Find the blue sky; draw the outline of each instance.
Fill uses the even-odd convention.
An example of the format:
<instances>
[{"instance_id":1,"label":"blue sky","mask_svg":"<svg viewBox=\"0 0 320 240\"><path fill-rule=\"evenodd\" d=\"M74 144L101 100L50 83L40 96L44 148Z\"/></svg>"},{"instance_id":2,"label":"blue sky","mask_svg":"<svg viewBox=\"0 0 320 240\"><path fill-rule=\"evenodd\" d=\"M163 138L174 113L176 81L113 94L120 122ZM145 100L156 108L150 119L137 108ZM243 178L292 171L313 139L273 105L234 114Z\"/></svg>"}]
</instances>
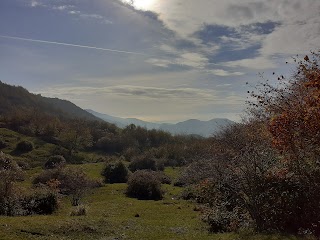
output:
<instances>
[{"instance_id":1,"label":"blue sky","mask_svg":"<svg viewBox=\"0 0 320 240\"><path fill-rule=\"evenodd\" d=\"M57 97L69 100L83 108L90 108L100 112L122 117L136 117L144 120L158 122L175 122L193 118L207 120L218 117L225 117L235 120L239 120L247 95L248 87L245 83L254 85L260 80L258 73L264 72L267 78L273 72L290 74L290 66L283 64L297 54L302 55L319 48L320 36L320 0L312 0L189 0L89 0L0 0L0 80L6 83L23 86L32 92L51 97Z\"/></svg>"}]
</instances>

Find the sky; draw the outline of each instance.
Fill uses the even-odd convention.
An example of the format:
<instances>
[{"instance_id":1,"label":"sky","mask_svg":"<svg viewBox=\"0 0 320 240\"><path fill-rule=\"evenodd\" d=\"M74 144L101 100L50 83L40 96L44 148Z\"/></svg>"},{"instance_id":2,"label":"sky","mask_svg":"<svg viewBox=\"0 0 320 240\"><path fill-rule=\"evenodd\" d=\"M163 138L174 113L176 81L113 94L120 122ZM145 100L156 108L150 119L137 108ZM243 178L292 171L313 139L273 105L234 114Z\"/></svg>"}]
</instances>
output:
<instances>
[{"instance_id":1,"label":"sky","mask_svg":"<svg viewBox=\"0 0 320 240\"><path fill-rule=\"evenodd\" d=\"M177 122L189 119L208 120L214 118L227 118L238 121L244 109L247 98L247 91L261 81L260 74L272 79L272 72L288 75L295 67L284 63L298 54L303 56L312 50L319 50L320 36L320 0L155 0L0 0L0 80L9 84L20 85L35 93L50 97L56 97L72 101L80 107L119 117L133 117L152 122Z\"/></svg>"}]
</instances>

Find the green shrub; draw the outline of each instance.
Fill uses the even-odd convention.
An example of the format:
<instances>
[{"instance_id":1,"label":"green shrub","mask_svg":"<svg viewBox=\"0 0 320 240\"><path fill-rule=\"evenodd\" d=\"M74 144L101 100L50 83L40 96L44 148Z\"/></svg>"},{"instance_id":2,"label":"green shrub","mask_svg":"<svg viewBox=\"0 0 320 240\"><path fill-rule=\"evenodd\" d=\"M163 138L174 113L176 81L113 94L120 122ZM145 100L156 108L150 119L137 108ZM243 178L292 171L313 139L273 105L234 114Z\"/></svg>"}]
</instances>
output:
<instances>
[{"instance_id":1,"label":"green shrub","mask_svg":"<svg viewBox=\"0 0 320 240\"><path fill-rule=\"evenodd\" d=\"M69 152L67 149L61 146L55 146L51 152L51 155L58 155L63 156L66 160L68 163L69 161L68 157L69 158L70 157Z\"/></svg>"},{"instance_id":2,"label":"green shrub","mask_svg":"<svg viewBox=\"0 0 320 240\"><path fill-rule=\"evenodd\" d=\"M182 192L181 193L180 197L185 200L196 200L198 196L198 190L196 186L194 185L189 185L184 187Z\"/></svg>"},{"instance_id":3,"label":"green shrub","mask_svg":"<svg viewBox=\"0 0 320 240\"><path fill-rule=\"evenodd\" d=\"M320 199L320 169L315 167L314 169L310 169L301 175L272 176L268 176L262 179L257 183L261 188L261 192L253 197L257 207L258 214L253 214L253 217L259 230L268 230L279 231L294 234L305 232L310 232L320 237L320 207L319 203Z\"/></svg>"},{"instance_id":4,"label":"green shrub","mask_svg":"<svg viewBox=\"0 0 320 240\"><path fill-rule=\"evenodd\" d=\"M126 183L128 179L128 176L129 172L127 168L122 161L117 161L115 162L107 163L102 173L102 177L103 175L105 179L104 181L107 183Z\"/></svg>"},{"instance_id":5,"label":"green shrub","mask_svg":"<svg viewBox=\"0 0 320 240\"><path fill-rule=\"evenodd\" d=\"M150 171L142 170L140 170L135 172L129 177L127 190L126 192L127 196L136 198L140 199L151 200L159 200L163 198L163 193L161 189L161 184L158 178L154 172Z\"/></svg>"},{"instance_id":6,"label":"green shrub","mask_svg":"<svg viewBox=\"0 0 320 240\"><path fill-rule=\"evenodd\" d=\"M21 200L21 206L24 211L24 215L31 215L35 214L46 215L52 214L54 212L58 209L58 197L56 193L52 191L45 189L36 189L33 193L26 196Z\"/></svg>"},{"instance_id":7,"label":"green shrub","mask_svg":"<svg viewBox=\"0 0 320 240\"><path fill-rule=\"evenodd\" d=\"M11 156L0 152L0 215L15 215L20 214L21 209L19 203L20 193L19 189L15 186L15 182L23 180L24 176L23 172L18 165Z\"/></svg>"},{"instance_id":8,"label":"green shrub","mask_svg":"<svg viewBox=\"0 0 320 240\"><path fill-rule=\"evenodd\" d=\"M231 210L223 204L218 207L213 209L212 208L204 207L202 209L202 214L201 219L205 222L210 226L209 231L214 233L221 232L235 232L241 229L248 229L250 225L254 225L248 213L239 208L235 208Z\"/></svg>"},{"instance_id":9,"label":"green shrub","mask_svg":"<svg viewBox=\"0 0 320 240\"><path fill-rule=\"evenodd\" d=\"M33 179L33 185L45 185L51 180L55 179L59 181L64 177L64 171L60 169L50 169L42 172Z\"/></svg>"},{"instance_id":10,"label":"green shrub","mask_svg":"<svg viewBox=\"0 0 320 240\"><path fill-rule=\"evenodd\" d=\"M167 163L167 160L163 159L156 159L156 167L157 171L164 171L166 163Z\"/></svg>"},{"instance_id":11,"label":"green shrub","mask_svg":"<svg viewBox=\"0 0 320 240\"><path fill-rule=\"evenodd\" d=\"M55 168L64 167L66 165L66 161L64 157L60 155L56 155L54 156L50 156L48 160L46 162L44 166L45 169L51 169Z\"/></svg>"},{"instance_id":12,"label":"green shrub","mask_svg":"<svg viewBox=\"0 0 320 240\"><path fill-rule=\"evenodd\" d=\"M10 194L6 196L0 196L0 215L11 216L24 215L24 212L21 206L20 198L20 194L19 190L15 187L12 187L10 190Z\"/></svg>"},{"instance_id":13,"label":"green shrub","mask_svg":"<svg viewBox=\"0 0 320 240\"><path fill-rule=\"evenodd\" d=\"M79 154L72 154L72 155L68 157L67 161L69 162L67 163L76 164L84 164L82 163L86 162L86 160L84 156L78 153Z\"/></svg>"},{"instance_id":14,"label":"green shrub","mask_svg":"<svg viewBox=\"0 0 320 240\"><path fill-rule=\"evenodd\" d=\"M145 170L143 169L149 170L156 171L157 169L156 161L152 156L145 154L134 158L130 163L128 167L132 172L134 172L138 170Z\"/></svg>"},{"instance_id":15,"label":"green shrub","mask_svg":"<svg viewBox=\"0 0 320 240\"><path fill-rule=\"evenodd\" d=\"M310 233L320 237L320 169L315 166L311 168L305 166L301 164L299 173L290 173L288 169L274 169L264 175L256 175L253 182L251 177L246 178L248 182L240 182L239 178L230 174L227 178L225 182L215 183L208 181L203 181L191 189L186 188L184 195L185 199L191 198L208 207L207 211L203 211L203 220L210 225L210 230L216 232L233 231L238 230L244 227L253 227L260 232L280 232L290 234ZM250 171L245 173L249 175Z\"/></svg>"},{"instance_id":16,"label":"green shrub","mask_svg":"<svg viewBox=\"0 0 320 240\"><path fill-rule=\"evenodd\" d=\"M33 150L34 148L34 146L32 142L26 141L23 141L19 142L16 146L16 151L23 152L29 152Z\"/></svg>"},{"instance_id":17,"label":"green shrub","mask_svg":"<svg viewBox=\"0 0 320 240\"><path fill-rule=\"evenodd\" d=\"M170 186L171 182L172 182L170 177L164 173L162 172L155 172L154 175L155 173L159 181L163 184L169 184Z\"/></svg>"},{"instance_id":18,"label":"green shrub","mask_svg":"<svg viewBox=\"0 0 320 240\"><path fill-rule=\"evenodd\" d=\"M2 139L0 139L0 149L6 148L7 147L7 143Z\"/></svg>"},{"instance_id":19,"label":"green shrub","mask_svg":"<svg viewBox=\"0 0 320 240\"><path fill-rule=\"evenodd\" d=\"M18 160L17 163L21 170L29 170L30 168L30 164L23 159L24 160Z\"/></svg>"},{"instance_id":20,"label":"green shrub","mask_svg":"<svg viewBox=\"0 0 320 240\"><path fill-rule=\"evenodd\" d=\"M51 169L44 171L36 177L33 181L33 185L48 185L52 180L56 180L59 182L59 186L60 193L71 196L71 202L73 206L78 206L80 203L80 201L89 190L93 188L100 187L101 183L98 181L89 179L87 175L80 169L76 168L60 168L56 169Z\"/></svg>"},{"instance_id":21,"label":"green shrub","mask_svg":"<svg viewBox=\"0 0 320 240\"><path fill-rule=\"evenodd\" d=\"M131 162L131 161L134 157L139 155L140 153L139 149L131 147L126 149L125 149L122 154L124 157L126 161Z\"/></svg>"}]
</instances>

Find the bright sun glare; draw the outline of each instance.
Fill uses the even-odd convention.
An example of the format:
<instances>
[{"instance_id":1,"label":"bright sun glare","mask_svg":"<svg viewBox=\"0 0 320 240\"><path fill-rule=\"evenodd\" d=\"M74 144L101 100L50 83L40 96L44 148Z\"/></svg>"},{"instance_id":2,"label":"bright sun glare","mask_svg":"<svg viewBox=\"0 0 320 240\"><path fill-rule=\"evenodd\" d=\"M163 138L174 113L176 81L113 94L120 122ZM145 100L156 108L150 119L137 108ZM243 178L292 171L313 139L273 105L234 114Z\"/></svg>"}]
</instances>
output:
<instances>
[{"instance_id":1,"label":"bright sun glare","mask_svg":"<svg viewBox=\"0 0 320 240\"><path fill-rule=\"evenodd\" d=\"M154 5L157 0L121 0L126 3L132 4L135 8L144 10L148 10Z\"/></svg>"}]
</instances>

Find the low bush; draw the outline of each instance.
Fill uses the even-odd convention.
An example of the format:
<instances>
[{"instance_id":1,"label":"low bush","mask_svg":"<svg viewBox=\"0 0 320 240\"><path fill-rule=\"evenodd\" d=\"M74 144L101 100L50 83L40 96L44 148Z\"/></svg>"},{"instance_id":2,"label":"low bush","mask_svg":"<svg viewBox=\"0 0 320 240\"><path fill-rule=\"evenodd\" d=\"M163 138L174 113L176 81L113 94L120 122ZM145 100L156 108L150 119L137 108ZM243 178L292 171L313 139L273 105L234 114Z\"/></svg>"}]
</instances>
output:
<instances>
[{"instance_id":1,"label":"low bush","mask_svg":"<svg viewBox=\"0 0 320 240\"><path fill-rule=\"evenodd\" d=\"M310 232L320 237L320 207L319 203L320 199L320 169L316 167L301 175L272 176L267 176L258 183L262 188L260 193L255 196L254 200L256 204L258 211L256 214L252 214L253 217L259 230L270 230L284 232L294 234L306 232ZM247 209L252 211L252 209Z\"/></svg>"},{"instance_id":2,"label":"low bush","mask_svg":"<svg viewBox=\"0 0 320 240\"><path fill-rule=\"evenodd\" d=\"M17 163L21 170L29 170L31 168L29 163L25 161L27 160L24 159L22 160L17 160Z\"/></svg>"},{"instance_id":3,"label":"low bush","mask_svg":"<svg viewBox=\"0 0 320 240\"><path fill-rule=\"evenodd\" d=\"M122 161L115 161L117 162L106 163L106 165L102 173L101 173L104 178L105 183L126 183L128 179L129 172L127 168Z\"/></svg>"},{"instance_id":4,"label":"low bush","mask_svg":"<svg viewBox=\"0 0 320 240\"><path fill-rule=\"evenodd\" d=\"M163 198L163 192L161 189L161 183L155 173L151 171L141 170L134 172L130 177L128 181L128 185L127 190L126 192L127 196L146 200L159 200Z\"/></svg>"},{"instance_id":5,"label":"low bush","mask_svg":"<svg viewBox=\"0 0 320 240\"><path fill-rule=\"evenodd\" d=\"M56 193L47 189L43 188L41 189L37 189L32 193L26 196L22 199L21 200L21 206L25 215L31 215L35 214L46 215L52 214L54 212L58 209L58 197Z\"/></svg>"},{"instance_id":6,"label":"low bush","mask_svg":"<svg viewBox=\"0 0 320 240\"><path fill-rule=\"evenodd\" d=\"M184 199L185 200L196 200L198 196L198 192L195 185L189 185L184 187L182 192L181 193L180 198Z\"/></svg>"},{"instance_id":7,"label":"low bush","mask_svg":"<svg viewBox=\"0 0 320 240\"><path fill-rule=\"evenodd\" d=\"M154 175L155 173L159 181L163 184L169 184L170 186L171 182L172 182L170 177L164 173L162 172L155 172Z\"/></svg>"},{"instance_id":8,"label":"low bush","mask_svg":"<svg viewBox=\"0 0 320 240\"><path fill-rule=\"evenodd\" d=\"M82 164L86 162L86 158L82 155L78 153L77 154L73 154L66 159L68 163L75 164Z\"/></svg>"},{"instance_id":9,"label":"low bush","mask_svg":"<svg viewBox=\"0 0 320 240\"><path fill-rule=\"evenodd\" d=\"M71 202L73 206L78 206L80 203L80 201L89 190L90 189L101 186L101 182L89 179L87 175L80 169L76 168L59 168L57 169L50 169L45 171L40 174L33 180L33 184L37 186L38 185L49 185L54 180L58 181L58 190L63 194L71 196Z\"/></svg>"},{"instance_id":10,"label":"low bush","mask_svg":"<svg viewBox=\"0 0 320 240\"><path fill-rule=\"evenodd\" d=\"M23 152L29 152L33 150L34 148L34 146L32 142L28 141L20 141L16 146L16 151Z\"/></svg>"},{"instance_id":11,"label":"low bush","mask_svg":"<svg viewBox=\"0 0 320 240\"><path fill-rule=\"evenodd\" d=\"M128 167L132 172L134 172L138 170L149 170L156 171L157 169L156 161L153 156L146 154L144 154L137 157L133 158Z\"/></svg>"},{"instance_id":12,"label":"low bush","mask_svg":"<svg viewBox=\"0 0 320 240\"><path fill-rule=\"evenodd\" d=\"M17 215L20 211L19 201L20 197L20 190L16 187L15 182L22 181L24 178L24 173L18 165L11 156L0 152L0 215L10 215L8 216Z\"/></svg>"},{"instance_id":13,"label":"low bush","mask_svg":"<svg viewBox=\"0 0 320 240\"><path fill-rule=\"evenodd\" d=\"M122 154L126 161L131 162L131 161L134 157L139 155L140 153L139 149L130 147L131 148L126 148L128 149L124 150Z\"/></svg>"},{"instance_id":14,"label":"low bush","mask_svg":"<svg viewBox=\"0 0 320 240\"><path fill-rule=\"evenodd\" d=\"M224 205L220 205L219 207L215 208L210 208L203 206L202 209L202 220L209 225L209 231L214 233L221 232L236 232L242 229L248 229L253 226L253 222L250 217L248 213L239 208L235 208L231 210Z\"/></svg>"},{"instance_id":15,"label":"low bush","mask_svg":"<svg viewBox=\"0 0 320 240\"><path fill-rule=\"evenodd\" d=\"M50 156L48 160L46 162L44 166L45 169L51 169L55 168L64 167L66 165L66 161L64 157L60 155L56 155L54 156Z\"/></svg>"},{"instance_id":16,"label":"low bush","mask_svg":"<svg viewBox=\"0 0 320 240\"><path fill-rule=\"evenodd\" d=\"M44 214L50 214L54 212L58 207L58 201L57 196L54 192L44 189L28 192L22 188L17 186L15 182L23 180L24 173L15 161L8 155L1 153L0 154L0 215L14 216L21 215Z\"/></svg>"},{"instance_id":17,"label":"low bush","mask_svg":"<svg viewBox=\"0 0 320 240\"><path fill-rule=\"evenodd\" d=\"M0 196L0 215L11 216L24 215L24 212L21 206L20 197L20 193L17 188L13 187L10 190L10 195L4 196Z\"/></svg>"},{"instance_id":18,"label":"low bush","mask_svg":"<svg viewBox=\"0 0 320 240\"><path fill-rule=\"evenodd\" d=\"M76 207L71 211L70 216L86 216L87 214L87 207L84 205L80 205Z\"/></svg>"},{"instance_id":19,"label":"low bush","mask_svg":"<svg viewBox=\"0 0 320 240\"><path fill-rule=\"evenodd\" d=\"M0 139L0 149L6 148L7 147L7 143L2 139Z\"/></svg>"}]
</instances>

